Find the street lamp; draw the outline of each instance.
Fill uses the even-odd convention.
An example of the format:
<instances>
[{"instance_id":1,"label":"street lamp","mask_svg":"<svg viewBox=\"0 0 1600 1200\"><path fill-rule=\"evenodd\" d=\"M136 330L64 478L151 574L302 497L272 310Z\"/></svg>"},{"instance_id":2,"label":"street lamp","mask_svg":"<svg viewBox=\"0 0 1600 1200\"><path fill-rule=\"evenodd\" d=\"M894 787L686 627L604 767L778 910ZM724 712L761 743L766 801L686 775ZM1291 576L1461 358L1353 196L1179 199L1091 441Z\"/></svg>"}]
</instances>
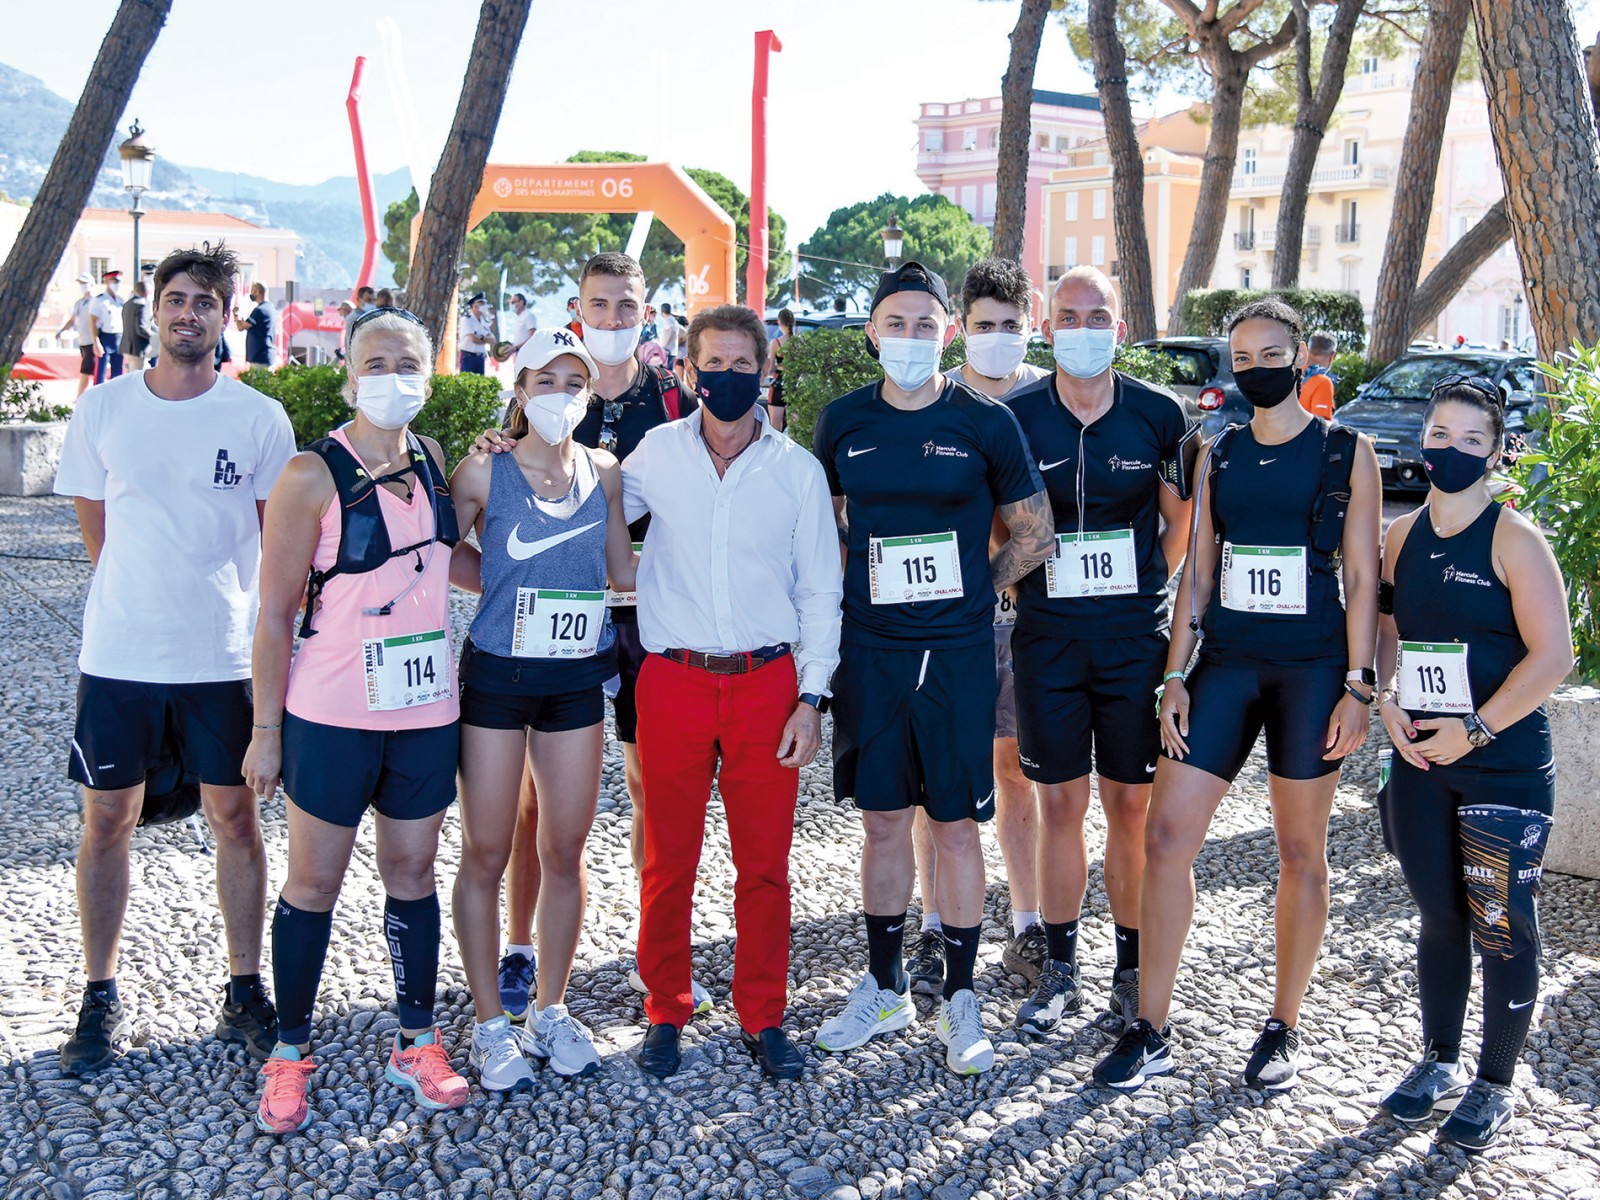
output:
<instances>
[{"instance_id":1,"label":"street lamp","mask_svg":"<svg viewBox=\"0 0 1600 1200\"><path fill-rule=\"evenodd\" d=\"M133 277L136 284L142 277L140 255L139 222L143 212L139 206L141 195L150 189L153 169L154 151L143 142L143 131L136 118L130 129L131 136L118 146L125 189L131 196L131 214L133 221Z\"/></svg>"},{"instance_id":2,"label":"street lamp","mask_svg":"<svg viewBox=\"0 0 1600 1200\"><path fill-rule=\"evenodd\" d=\"M887 226L880 232L884 242L885 255L890 270L894 270L899 266L903 248L904 232L898 225L896 214L891 213Z\"/></svg>"}]
</instances>

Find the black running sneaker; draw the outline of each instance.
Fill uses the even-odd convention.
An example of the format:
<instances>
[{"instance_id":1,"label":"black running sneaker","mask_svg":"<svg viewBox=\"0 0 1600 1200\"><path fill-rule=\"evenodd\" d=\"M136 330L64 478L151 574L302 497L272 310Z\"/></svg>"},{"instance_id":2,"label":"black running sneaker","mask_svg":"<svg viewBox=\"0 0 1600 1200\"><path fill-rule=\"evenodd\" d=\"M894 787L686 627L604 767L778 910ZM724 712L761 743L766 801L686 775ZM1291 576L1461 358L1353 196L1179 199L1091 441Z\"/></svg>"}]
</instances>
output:
<instances>
[{"instance_id":1,"label":"black running sneaker","mask_svg":"<svg viewBox=\"0 0 1600 1200\"><path fill-rule=\"evenodd\" d=\"M1111 1013L1121 1018L1124 1028L1128 1027L1137 1019L1139 1006L1139 972L1137 967L1124 970L1116 974L1111 988L1109 1006Z\"/></svg>"},{"instance_id":2,"label":"black running sneaker","mask_svg":"<svg viewBox=\"0 0 1600 1200\"><path fill-rule=\"evenodd\" d=\"M1472 1154L1488 1149L1514 1117L1515 1103L1510 1087L1475 1077L1451 1114L1440 1126L1436 1136L1440 1142L1453 1143Z\"/></svg>"},{"instance_id":3,"label":"black running sneaker","mask_svg":"<svg viewBox=\"0 0 1600 1200\"><path fill-rule=\"evenodd\" d=\"M1024 1032L1036 1035L1045 1035L1055 1031L1065 1014L1080 1012L1083 1002L1075 966L1048 958L1032 995L1018 1010L1015 1025Z\"/></svg>"},{"instance_id":4,"label":"black running sneaker","mask_svg":"<svg viewBox=\"0 0 1600 1200\"><path fill-rule=\"evenodd\" d=\"M1429 1053L1422 1061L1413 1066L1400 1082L1380 1103L1380 1108L1400 1123L1413 1127L1427 1122L1438 1108L1448 1106L1448 1101L1460 1097L1467 1089L1472 1077L1460 1062L1440 1063L1435 1053Z\"/></svg>"},{"instance_id":5,"label":"black running sneaker","mask_svg":"<svg viewBox=\"0 0 1600 1200\"><path fill-rule=\"evenodd\" d=\"M1285 1090L1294 1086L1298 1076L1298 1064L1301 1041L1298 1031L1275 1018L1270 1018L1255 1042L1244 1072L1244 1081L1247 1087L1273 1091Z\"/></svg>"},{"instance_id":6,"label":"black running sneaker","mask_svg":"<svg viewBox=\"0 0 1600 1200\"><path fill-rule=\"evenodd\" d=\"M233 1003L229 986L224 984L224 999L215 1034L222 1041L242 1044L251 1058L263 1062L270 1056L278 1041L279 1024L275 1007L259 985L253 988L242 1003Z\"/></svg>"},{"instance_id":7,"label":"black running sneaker","mask_svg":"<svg viewBox=\"0 0 1600 1200\"><path fill-rule=\"evenodd\" d=\"M1008 972L1023 976L1032 984L1039 983L1047 957L1047 941L1043 925L1036 922L1022 932L1008 940L1003 951L1002 962Z\"/></svg>"},{"instance_id":8,"label":"black running sneaker","mask_svg":"<svg viewBox=\"0 0 1600 1200\"><path fill-rule=\"evenodd\" d=\"M118 1044L131 1034L131 1025L120 999L113 999L105 992L85 990L74 1035L62 1046L59 1053L62 1072L69 1075L84 1076L102 1069L119 1054Z\"/></svg>"},{"instance_id":9,"label":"black running sneaker","mask_svg":"<svg viewBox=\"0 0 1600 1200\"><path fill-rule=\"evenodd\" d=\"M922 930L905 965L910 981L910 990L918 994L938 996L942 994L945 975L945 943L940 930Z\"/></svg>"},{"instance_id":10,"label":"black running sneaker","mask_svg":"<svg viewBox=\"0 0 1600 1200\"><path fill-rule=\"evenodd\" d=\"M1141 1018L1129 1025L1108 1054L1097 1063L1093 1070L1093 1079L1097 1084L1124 1090L1134 1090L1151 1077L1172 1072L1175 1065L1170 1046L1171 1025L1158 1031L1147 1021Z\"/></svg>"}]
</instances>

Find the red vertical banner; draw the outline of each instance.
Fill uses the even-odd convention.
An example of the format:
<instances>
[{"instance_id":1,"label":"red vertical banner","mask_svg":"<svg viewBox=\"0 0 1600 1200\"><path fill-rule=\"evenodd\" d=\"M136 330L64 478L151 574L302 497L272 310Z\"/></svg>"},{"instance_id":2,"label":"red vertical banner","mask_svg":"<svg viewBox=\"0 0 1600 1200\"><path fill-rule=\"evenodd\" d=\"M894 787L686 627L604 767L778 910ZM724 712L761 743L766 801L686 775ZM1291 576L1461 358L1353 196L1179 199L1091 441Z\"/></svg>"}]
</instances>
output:
<instances>
[{"instance_id":1,"label":"red vertical banner","mask_svg":"<svg viewBox=\"0 0 1600 1200\"><path fill-rule=\"evenodd\" d=\"M759 313L764 313L768 263L768 213L766 187L767 151L766 115L768 91L768 70L770 54L781 51L781 43L773 30L756 31L752 96L752 166L750 196L749 245L746 276L746 305Z\"/></svg>"}]
</instances>

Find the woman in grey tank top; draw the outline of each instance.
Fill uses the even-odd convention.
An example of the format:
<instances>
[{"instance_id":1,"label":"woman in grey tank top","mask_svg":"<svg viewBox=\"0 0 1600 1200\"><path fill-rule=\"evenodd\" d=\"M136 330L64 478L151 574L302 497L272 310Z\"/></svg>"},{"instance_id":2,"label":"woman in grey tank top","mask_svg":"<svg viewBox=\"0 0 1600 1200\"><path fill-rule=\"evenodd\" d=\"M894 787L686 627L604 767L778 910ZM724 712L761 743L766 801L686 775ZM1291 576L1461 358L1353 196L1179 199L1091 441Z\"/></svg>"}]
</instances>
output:
<instances>
[{"instance_id":1,"label":"woman in grey tank top","mask_svg":"<svg viewBox=\"0 0 1600 1200\"><path fill-rule=\"evenodd\" d=\"M574 443L571 434L587 408L594 363L580 341L565 329L536 332L518 353L511 433L518 439L513 452L471 455L456 468L451 484L461 528L475 530L480 550L457 559L453 582L483 594L461 659L462 749L459 781L464 845L453 897L454 922L476 1011L469 1061L486 1091L531 1089L534 1074L525 1054L547 1061L561 1075L588 1075L600 1067L588 1029L566 1011L565 993L586 903L585 842L595 814L601 772L604 680L615 672L615 638L605 608L605 587L632 591L637 562L623 517L620 468L613 455ZM529 989L533 947L511 947L497 974L500 886L517 832L524 754L531 765L536 795L523 819L536 828L542 882L537 917L537 988ZM528 1014L528 990L537 996L536 1012ZM511 1022L527 1020L522 1034Z\"/></svg>"}]
</instances>

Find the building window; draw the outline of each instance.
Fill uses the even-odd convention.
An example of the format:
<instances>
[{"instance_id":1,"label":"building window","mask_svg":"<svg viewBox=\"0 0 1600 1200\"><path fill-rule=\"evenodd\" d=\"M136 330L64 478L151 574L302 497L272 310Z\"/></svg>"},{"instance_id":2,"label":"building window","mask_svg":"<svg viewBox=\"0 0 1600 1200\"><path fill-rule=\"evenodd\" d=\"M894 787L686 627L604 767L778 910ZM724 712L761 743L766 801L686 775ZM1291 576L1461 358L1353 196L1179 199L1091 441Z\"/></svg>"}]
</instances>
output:
<instances>
[{"instance_id":1,"label":"building window","mask_svg":"<svg viewBox=\"0 0 1600 1200\"><path fill-rule=\"evenodd\" d=\"M110 269L110 259L106 257L90 257L88 272L97 283L102 282L105 272Z\"/></svg>"},{"instance_id":2,"label":"building window","mask_svg":"<svg viewBox=\"0 0 1600 1200\"><path fill-rule=\"evenodd\" d=\"M1355 260L1345 260L1340 263L1340 291L1353 295L1357 295L1359 290L1358 273L1359 263Z\"/></svg>"},{"instance_id":3,"label":"building window","mask_svg":"<svg viewBox=\"0 0 1600 1200\"><path fill-rule=\"evenodd\" d=\"M1360 71L1362 75L1374 74L1378 71L1379 65L1379 59L1375 56L1368 56L1361 59Z\"/></svg>"},{"instance_id":4,"label":"building window","mask_svg":"<svg viewBox=\"0 0 1600 1200\"><path fill-rule=\"evenodd\" d=\"M1514 349L1520 344L1521 338L1520 318L1522 305L1518 304L1500 306L1500 340L1508 341Z\"/></svg>"},{"instance_id":5,"label":"building window","mask_svg":"<svg viewBox=\"0 0 1600 1200\"><path fill-rule=\"evenodd\" d=\"M924 150L928 152L942 152L944 144L944 135L943 130L936 129L926 131L924 135Z\"/></svg>"},{"instance_id":6,"label":"building window","mask_svg":"<svg viewBox=\"0 0 1600 1200\"><path fill-rule=\"evenodd\" d=\"M1096 189L1092 194L1092 214L1094 219L1104 219L1106 215L1106 189Z\"/></svg>"},{"instance_id":7,"label":"building window","mask_svg":"<svg viewBox=\"0 0 1600 1200\"><path fill-rule=\"evenodd\" d=\"M1057 135L1055 139L1055 148L1057 153L1065 153L1070 149L1071 143L1071 139L1066 135Z\"/></svg>"},{"instance_id":8,"label":"building window","mask_svg":"<svg viewBox=\"0 0 1600 1200\"><path fill-rule=\"evenodd\" d=\"M1257 167L1257 150L1251 146L1243 150L1242 161L1242 173L1247 176L1255 175Z\"/></svg>"},{"instance_id":9,"label":"building window","mask_svg":"<svg viewBox=\"0 0 1600 1200\"><path fill-rule=\"evenodd\" d=\"M1038 150L1044 151L1048 151L1050 146L1050 141L1049 134L1045 133L1040 133L1035 136L1035 145Z\"/></svg>"},{"instance_id":10,"label":"building window","mask_svg":"<svg viewBox=\"0 0 1600 1200\"><path fill-rule=\"evenodd\" d=\"M1091 251L1090 260L1093 265L1098 266L1105 265L1105 236L1097 235L1091 239Z\"/></svg>"},{"instance_id":11,"label":"building window","mask_svg":"<svg viewBox=\"0 0 1600 1200\"><path fill-rule=\"evenodd\" d=\"M1359 231L1357 201L1349 200L1343 203L1341 210L1341 222L1336 228L1336 242L1343 244L1356 244L1359 240Z\"/></svg>"},{"instance_id":12,"label":"building window","mask_svg":"<svg viewBox=\"0 0 1600 1200\"><path fill-rule=\"evenodd\" d=\"M997 125L990 130L989 143L990 148L998 148L1000 141L1000 129Z\"/></svg>"},{"instance_id":13,"label":"building window","mask_svg":"<svg viewBox=\"0 0 1600 1200\"><path fill-rule=\"evenodd\" d=\"M961 188L961 207L967 211L976 221L978 217L977 203L978 191L976 185L966 185Z\"/></svg>"},{"instance_id":14,"label":"building window","mask_svg":"<svg viewBox=\"0 0 1600 1200\"><path fill-rule=\"evenodd\" d=\"M1110 278L1115 279L1119 278L1120 274L1120 260L1113 260L1110 265L1109 274Z\"/></svg>"},{"instance_id":15,"label":"building window","mask_svg":"<svg viewBox=\"0 0 1600 1200\"><path fill-rule=\"evenodd\" d=\"M1455 240L1458 241L1466 236L1472 224L1472 218L1468 215L1459 215L1456 219L1456 229Z\"/></svg>"},{"instance_id":16,"label":"building window","mask_svg":"<svg viewBox=\"0 0 1600 1200\"><path fill-rule=\"evenodd\" d=\"M976 128L969 128L963 131L962 138L962 148L969 151L977 149L977 142L978 132Z\"/></svg>"},{"instance_id":17,"label":"building window","mask_svg":"<svg viewBox=\"0 0 1600 1200\"><path fill-rule=\"evenodd\" d=\"M1344 140L1343 153L1343 161L1345 165L1351 166L1360 165L1360 140L1355 138L1348 138Z\"/></svg>"},{"instance_id":18,"label":"building window","mask_svg":"<svg viewBox=\"0 0 1600 1200\"><path fill-rule=\"evenodd\" d=\"M1069 236L1064 239L1064 260L1068 267L1078 265L1077 237Z\"/></svg>"},{"instance_id":19,"label":"building window","mask_svg":"<svg viewBox=\"0 0 1600 1200\"><path fill-rule=\"evenodd\" d=\"M980 223L991 226L994 220L997 197L997 185L990 183L982 185Z\"/></svg>"},{"instance_id":20,"label":"building window","mask_svg":"<svg viewBox=\"0 0 1600 1200\"><path fill-rule=\"evenodd\" d=\"M1252 284L1252 272L1250 267L1240 267L1240 288L1247 290L1251 288Z\"/></svg>"},{"instance_id":21,"label":"building window","mask_svg":"<svg viewBox=\"0 0 1600 1200\"><path fill-rule=\"evenodd\" d=\"M1069 221L1076 221L1079 217L1079 193L1073 191L1065 194L1065 219Z\"/></svg>"},{"instance_id":22,"label":"building window","mask_svg":"<svg viewBox=\"0 0 1600 1200\"><path fill-rule=\"evenodd\" d=\"M1093 152L1092 159L1092 164L1096 166L1103 166L1107 164L1108 160L1107 150L1098 149Z\"/></svg>"}]
</instances>

